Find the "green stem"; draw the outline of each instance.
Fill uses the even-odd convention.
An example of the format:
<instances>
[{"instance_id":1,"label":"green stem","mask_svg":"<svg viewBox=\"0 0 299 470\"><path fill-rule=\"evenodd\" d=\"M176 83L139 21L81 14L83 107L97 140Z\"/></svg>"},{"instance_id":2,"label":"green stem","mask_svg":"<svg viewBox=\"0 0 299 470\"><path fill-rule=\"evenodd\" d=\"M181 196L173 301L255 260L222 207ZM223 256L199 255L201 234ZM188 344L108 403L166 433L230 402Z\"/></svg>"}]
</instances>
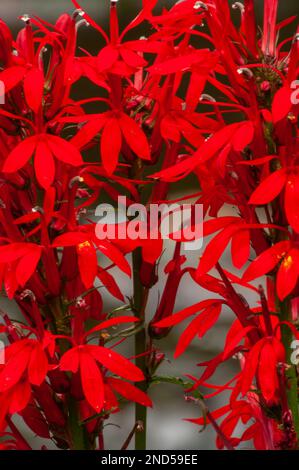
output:
<instances>
[{"instance_id":1,"label":"green stem","mask_svg":"<svg viewBox=\"0 0 299 470\"><path fill-rule=\"evenodd\" d=\"M286 375L288 382L289 387L287 389L287 398L289 407L292 413L294 426L296 433L298 441L299 439L299 422L298 403L297 380L297 374L296 367L291 363L290 358L292 352L291 345L293 337L292 332L287 325L282 325L281 332L282 330L282 341L284 345L286 353L287 358L287 362L289 366L288 370L286 371ZM287 299L279 303L281 314L281 321L291 321L291 314L290 303L288 299Z\"/></svg>"},{"instance_id":2,"label":"green stem","mask_svg":"<svg viewBox=\"0 0 299 470\"><path fill-rule=\"evenodd\" d=\"M69 413L68 426L71 443L71 450L87 450L91 448L90 446L85 428L80 422L80 418L79 413L78 404L74 398L70 396L69 399Z\"/></svg>"},{"instance_id":3,"label":"green stem","mask_svg":"<svg viewBox=\"0 0 299 470\"><path fill-rule=\"evenodd\" d=\"M133 253L133 276L134 290L133 299L135 314L139 317L142 322L144 322L146 296L140 280L140 270L142 259L141 251L138 247ZM137 403L135 404L135 422L142 424L139 429L135 434L135 450L146 450L146 437L147 415L147 408ZM143 372L146 377L147 375L147 370L146 357L144 354L146 350L146 332L144 327L135 334L135 346L136 364ZM146 391L148 387L148 383L146 380L136 384L142 391Z\"/></svg>"}]
</instances>

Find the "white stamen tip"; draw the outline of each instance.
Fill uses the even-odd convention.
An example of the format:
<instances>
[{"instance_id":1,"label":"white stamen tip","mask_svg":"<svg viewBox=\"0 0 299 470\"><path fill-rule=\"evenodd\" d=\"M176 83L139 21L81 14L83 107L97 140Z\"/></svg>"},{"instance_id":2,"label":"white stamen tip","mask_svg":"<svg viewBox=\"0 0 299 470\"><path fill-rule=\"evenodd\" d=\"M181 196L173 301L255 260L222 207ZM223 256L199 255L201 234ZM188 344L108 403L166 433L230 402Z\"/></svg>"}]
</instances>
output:
<instances>
[{"instance_id":1,"label":"white stamen tip","mask_svg":"<svg viewBox=\"0 0 299 470\"><path fill-rule=\"evenodd\" d=\"M26 22L30 21L31 18L30 17L28 14L24 14L19 18L23 21Z\"/></svg>"},{"instance_id":2,"label":"white stamen tip","mask_svg":"<svg viewBox=\"0 0 299 470\"><path fill-rule=\"evenodd\" d=\"M216 102L216 99L210 95L208 94L202 94L200 98L200 101L205 101Z\"/></svg>"},{"instance_id":3,"label":"white stamen tip","mask_svg":"<svg viewBox=\"0 0 299 470\"><path fill-rule=\"evenodd\" d=\"M81 17L84 17L85 13L85 11L80 8L79 8L75 10L74 11L74 15L77 15Z\"/></svg>"},{"instance_id":4,"label":"white stamen tip","mask_svg":"<svg viewBox=\"0 0 299 470\"><path fill-rule=\"evenodd\" d=\"M240 75L244 75L248 77L246 78L252 78L253 76L253 74L251 70L247 68L239 68L237 71L237 73Z\"/></svg>"},{"instance_id":5,"label":"white stamen tip","mask_svg":"<svg viewBox=\"0 0 299 470\"><path fill-rule=\"evenodd\" d=\"M40 206L36 206L32 208L32 212L35 213L39 213L43 214L44 212L43 208L40 207Z\"/></svg>"},{"instance_id":6,"label":"white stamen tip","mask_svg":"<svg viewBox=\"0 0 299 470\"><path fill-rule=\"evenodd\" d=\"M196 1L193 7L193 9L197 10L202 9L206 10L207 12L208 8L207 5L201 1Z\"/></svg>"},{"instance_id":7,"label":"white stamen tip","mask_svg":"<svg viewBox=\"0 0 299 470\"><path fill-rule=\"evenodd\" d=\"M243 13L245 9L243 4L240 2L235 2L232 6L232 8L236 10L238 9L242 12L240 13Z\"/></svg>"}]
</instances>

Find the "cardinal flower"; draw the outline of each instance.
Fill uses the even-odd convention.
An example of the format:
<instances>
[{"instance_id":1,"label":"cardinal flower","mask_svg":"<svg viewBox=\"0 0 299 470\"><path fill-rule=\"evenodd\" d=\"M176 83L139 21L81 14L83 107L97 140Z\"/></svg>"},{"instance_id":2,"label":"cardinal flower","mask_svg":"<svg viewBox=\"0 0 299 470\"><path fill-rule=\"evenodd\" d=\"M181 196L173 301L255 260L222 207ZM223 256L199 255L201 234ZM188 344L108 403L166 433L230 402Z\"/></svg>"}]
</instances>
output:
<instances>
[{"instance_id":1,"label":"cardinal flower","mask_svg":"<svg viewBox=\"0 0 299 470\"><path fill-rule=\"evenodd\" d=\"M4 164L2 171L5 173L13 173L23 168L30 159L34 156L34 166L37 179L42 188L47 189L52 185L55 177L55 159L66 164L77 167L83 163L81 155L77 148L64 139L60 137L48 134L39 134L27 138L17 145L8 156Z\"/></svg>"},{"instance_id":2,"label":"cardinal flower","mask_svg":"<svg viewBox=\"0 0 299 470\"><path fill-rule=\"evenodd\" d=\"M76 373L79 369L84 395L89 404L98 412L103 408L104 400L104 391L103 376L98 364L100 364L113 373L125 379L136 381L142 381L144 378L143 373L133 364L118 353L105 347L93 345L81 345L71 349L63 355L60 364L60 370L65 371L69 371Z\"/></svg>"},{"instance_id":3,"label":"cardinal flower","mask_svg":"<svg viewBox=\"0 0 299 470\"><path fill-rule=\"evenodd\" d=\"M175 351L175 357L177 357L183 353L196 336L202 338L205 334L217 321L221 312L221 307L222 301L218 299L208 299L210 300L205 300L174 314L154 324L154 326L160 328L170 327L176 325L190 316L199 313L190 323L183 333L181 335Z\"/></svg>"},{"instance_id":4,"label":"cardinal flower","mask_svg":"<svg viewBox=\"0 0 299 470\"><path fill-rule=\"evenodd\" d=\"M144 39L137 41L124 41L125 35L132 29L138 26L147 19L156 2L150 2L152 5L145 5L140 13L124 30L120 35L119 29L117 9L117 2L111 1L110 14L110 37L105 33L101 27L94 22L86 12L82 10L80 4L76 0L72 0L77 9L80 10L82 17L86 19L91 26L101 34L106 44L100 51L96 59L97 69L99 73L103 72L121 76L130 76L138 69L147 65L147 62L140 53L147 52L158 52L162 45L157 41ZM93 58L90 60L93 62Z\"/></svg>"},{"instance_id":5,"label":"cardinal flower","mask_svg":"<svg viewBox=\"0 0 299 470\"><path fill-rule=\"evenodd\" d=\"M284 190L284 202L285 212L289 223L294 230L299 234L299 216L298 212L299 202L299 167L292 168L283 168L272 173L265 179L260 184L250 197L249 204L262 205L267 204L272 201Z\"/></svg>"},{"instance_id":6,"label":"cardinal flower","mask_svg":"<svg viewBox=\"0 0 299 470\"><path fill-rule=\"evenodd\" d=\"M251 349L247 356L244 368L242 372L241 388L241 392L244 396L248 392L252 384L254 376L257 375L257 385L260 389L266 401L271 404L279 402L279 365L285 363L285 351L283 346L279 340L275 337L266 337L257 342Z\"/></svg>"},{"instance_id":7,"label":"cardinal flower","mask_svg":"<svg viewBox=\"0 0 299 470\"><path fill-rule=\"evenodd\" d=\"M22 410L26 407L31 397L31 386L39 386L44 382L48 369L48 360L42 345L39 341L32 339L23 339L13 343L5 349L5 363L0 370L0 401L2 407L12 414Z\"/></svg>"},{"instance_id":8,"label":"cardinal flower","mask_svg":"<svg viewBox=\"0 0 299 470\"><path fill-rule=\"evenodd\" d=\"M106 240L99 240L90 230L89 232L83 231L84 227L82 227L82 231L72 232L68 232L59 236L54 240L53 245L55 247L64 247L75 246L77 252L79 269L82 281L87 288L91 287L98 272L98 268L97 249L110 259L116 266L128 275L131 275L131 269L126 259L120 250L113 244Z\"/></svg>"},{"instance_id":9,"label":"cardinal flower","mask_svg":"<svg viewBox=\"0 0 299 470\"><path fill-rule=\"evenodd\" d=\"M2 245L0 248L0 279L4 284L8 297L12 298L18 286L24 287L27 282L32 276L34 274L42 253L42 247L38 245L30 243L13 243L6 245Z\"/></svg>"},{"instance_id":10,"label":"cardinal flower","mask_svg":"<svg viewBox=\"0 0 299 470\"><path fill-rule=\"evenodd\" d=\"M299 275L299 249L296 244L294 244L290 241L281 241L262 253L252 262L243 275L243 279L247 282L258 278L272 271L279 263L279 267L277 275L276 284L278 297L282 300L286 298L293 290L297 283Z\"/></svg>"},{"instance_id":11,"label":"cardinal flower","mask_svg":"<svg viewBox=\"0 0 299 470\"><path fill-rule=\"evenodd\" d=\"M150 151L149 144L145 135L141 128L136 121L122 111L109 111L100 115L69 118L64 119L64 121L77 122L81 121L84 122L89 121L81 129L71 141L71 144L79 148L81 148L93 139L96 135L102 131L100 150L102 159L102 163L109 176L115 171L123 143L126 143L131 151L138 157L146 161L150 160Z\"/></svg>"}]
</instances>

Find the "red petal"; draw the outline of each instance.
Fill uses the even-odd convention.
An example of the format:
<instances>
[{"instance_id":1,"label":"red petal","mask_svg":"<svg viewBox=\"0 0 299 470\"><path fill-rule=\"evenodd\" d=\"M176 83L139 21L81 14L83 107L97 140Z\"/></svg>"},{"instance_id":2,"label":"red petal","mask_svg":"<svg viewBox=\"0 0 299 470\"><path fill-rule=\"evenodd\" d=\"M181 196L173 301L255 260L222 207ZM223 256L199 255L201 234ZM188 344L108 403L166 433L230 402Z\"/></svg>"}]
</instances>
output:
<instances>
[{"instance_id":1,"label":"red petal","mask_svg":"<svg viewBox=\"0 0 299 470\"><path fill-rule=\"evenodd\" d=\"M213 63L215 59L213 55L210 51L202 50L198 51L172 58L161 63L153 65L148 69L151 74L167 75L169 74L187 70L190 69L193 64L204 61L205 63L205 69L207 65L207 60L213 58Z\"/></svg>"},{"instance_id":2,"label":"red petal","mask_svg":"<svg viewBox=\"0 0 299 470\"><path fill-rule=\"evenodd\" d=\"M120 49L120 53L124 62L125 62L131 67L136 68L143 67L147 65L147 62L139 55L133 51L125 47L121 47Z\"/></svg>"},{"instance_id":3,"label":"red petal","mask_svg":"<svg viewBox=\"0 0 299 470\"><path fill-rule=\"evenodd\" d=\"M78 263L80 274L81 279L87 290L92 287L94 283L95 278L97 274L98 266L98 262L95 248L90 242L87 242L77 245Z\"/></svg>"},{"instance_id":4,"label":"red petal","mask_svg":"<svg viewBox=\"0 0 299 470\"><path fill-rule=\"evenodd\" d=\"M277 294L280 300L284 300L293 290L296 286L299 275L299 251L295 249L289 251L283 260L277 274L276 282L277 290Z\"/></svg>"},{"instance_id":5,"label":"red petal","mask_svg":"<svg viewBox=\"0 0 299 470\"><path fill-rule=\"evenodd\" d=\"M197 334L201 338L215 323L217 321L221 311L221 305L219 304L208 308L201 314L193 320L181 335L175 351L174 357L176 358L183 353L194 338Z\"/></svg>"},{"instance_id":6,"label":"red petal","mask_svg":"<svg viewBox=\"0 0 299 470\"><path fill-rule=\"evenodd\" d=\"M0 73L0 80L4 83L5 87L5 92L7 93L17 85L24 77L26 73L26 68L18 66L13 66L9 68Z\"/></svg>"},{"instance_id":7,"label":"red petal","mask_svg":"<svg viewBox=\"0 0 299 470\"><path fill-rule=\"evenodd\" d=\"M282 119L287 116L287 115L290 111L292 107L291 95L291 91L289 87L285 86L278 90L274 97L272 105L272 108L273 122L276 123Z\"/></svg>"},{"instance_id":8,"label":"red petal","mask_svg":"<svg viewBox=\"0 0 299 470\"><path fill-rule=\"evenodd\" d=\"M69 164L73 166L80 166L83 162L81 154L75 146L64 139L53 135L47 135L46 138L49 146L52 152L57 159L65 163Z\"/></svg>"},{"instance_id":9,"label":"red petal","mask_svg":"<svg viewBox=\"0 0 299 470\"><path fill-rule=\"evenodd\" d=\"M82 148L83 147L88 143L99 133L103 126L106 120L104 117L99 117L101 118L95 119L85 124L80 130L70 141L71 144L78 148Z\"/></svg>"},{"instance_id":10,"label":"red petal","mask_svg":"<svg viewBox=\"0 0 299 470\"><path fill-rule=\"evenodd\" d=\"M154 264L161 255L163 248L163 239L161 238L155 239L150 237L146 240L141 240L142 250L142 257L145 262L152 264Z\"/></svg>"},{"instance_id":11,"label":"red petal","mask_svg":"<svg viewBox=\"0 0 299 470\"><path fill-rule=\"evenodd\" d=\"M244 150L245 147L249 145L252 141L254 136L254 127L252 122L251 121L247 121L242 124L234 135L232 144L235 151L239 152Z\"/></svg>"},{"instance_id":12,"label":"red petal","mask_svg":"<svg viewBox=\"0 0 299 470\"><path fill-rule=\"evenodd\" d=\"M124 113L122 113L119 122L122 132L127 143L133 152L139 157L146 160L150 160L150 150L148 142L146 137L144 133L137 123L132 119Z\"/></svg>"},{"instance_id":13,"label":"red petal","mask_svg":"<svg viewBox=\"0 0 299 470\"><path fill-rule=\"evenodd\" d=\"M237 229L237 226L229 226L221 232L214 237L209 243L206 248L200 260L196 275L197 278L210 271L216 264L219 260L223 254L233 234Z\"/></svg>"},{"instance_id":14,"label":"red petal","mask_svg":"<svg viewBox=\"0 0 299 470\"><path fill-rule=\"evenodd\" d=\"M43 189L47 190L51 186L54 180L55 174L55 165L52 153L46 142L40 140L36 146L36 150L34 162L34 166L37 180Z\"/></svg>"},{"instance_id":15,"label":"red petal","mask_svg":"<svg viewBox=\"0 0 299 470\"><path fill-rule=\"evenodd\" d=\"M171 115L167 114L162 118L160 125L160 130L162 137L166 140L170 140L174 142L179 143L181 139L180 129L175 120Z\"/></svg>"},{"instance_id":16,"label":"red petal","mask_svg":"<svg viewBox=\"0 0 299 470\"><path fill-rule=\"evenodd\" d=\"M32 156L34 152L36 145L36 137L34 136L26 139L17 145L14 149L8 156L4 164L2 172L11 173L15 172L24 166Z\"/></svg>"},{"instance_id":17,"label":"red petal","mask_svg":"<svg viewBox=\"0 0 299 470\"><path fill-rule=\"evenodd\" d=\"M24 82L24 91L26 100L29 107L36 113L38 112L40 107L42 103L43 94L44 90L44 79L43 72L37 68L32 68L26 75Z\"/></svg>"},{"instance_id":18,"label":"red petal","mask_svg":"<svg viewBox=\"0 0 299 470\"><path fill-rule=\"evenodd\" d=\"M131 275L131 269L129 263L119 249L115 247L112 243L109 243L103 240L95 240L95 242L101 252L107 257L120 269L129 276Z\"/></svg>"},{"instance_id":19,"label":"red petal","mask_svg":"<svg viewBox=\"0 0 299 470\"><path fill-rule=\"evenodd\" d=\"M242 328L238 331L233 333L235 333L236 334L227 335L226 341L223 353L223 359L224 361L230 357L231 353L234 349L239 343L247 334L250 331L255 327L251 326L247 326L249 327Z\"/></svg>"},{"instance_id":20,"label":"red petal","mask_svg":"<svg viewBox=\"0 0 299 470\"><path fill-rule=\"evenodd\" d=\"M31 396L31 389L30 384L26 381L22 381L15 385L11 392L10 400L9 413L12 414L18 413L24 409L28 404L30 400Z\"/></svg>"},{"instance_id":21,"label":"red petal","mask_svg":"<svg viewBox=\"0 0 299 470\"><path fill-rule=\"evenodd\" d=\"M258 374L259 384L263 395L266 401L272 401L275 397L275 393L278 387L277 369L276 356L274 350L272 346L269 342L266 342L261 350L259 362Z\"/></svg>"},{"instance_id":22,"label":"red petal","mask_svg":"<svg viewBox=\"0 0 299 470\"><path fill-rule=\"evenodd\" d=\"M98 366L92 356L84 351L80 351L80 370L82 386L85 398L92 407L99 413L103 407L104 401L104 388L102 376Z\"/></svg>"},{"instance_id":23,"label":"red petal","mask_svg":"<svg viewBox=\"0 0 299 470\"><path fill-rule=\"evenodd\" d=\"M98 71L101 72L106 70L110 68L115 63L118 58L119 54L117 49L114 47L110 45L108 45L102 49L98 55L97 61L98 67Z\"/></svg>"},{"instance_id":24,"label":"red petal","mask_svg":"<svg viewBox=\"0 0 299 470\"><path fill-rule=\"evenodd\" d=\"M230 405L226 405L212 412L211 415L215 420L221 417L225 414L226 414L231 410L231 406ZM189 419L185 420L187 421L195 423L193 424L204 425L210 422L209 418L201 417L202 418Z\"/></svg>"},{"instance_id":25,"label":"red petal","mask_svg":"<svg viewBox=\"0 0 299 470\"><path fill-rule=\"evenodd\" d=\"M23 287L30 278L34 273L41 256L42 248L34 245L30 251L24 256L22 258L18 263L16 270L16 278L19 284Z\"/></svg>"},{"instance_id":26,"label":"red petal","mask_svg":"<svg viewBox=\"0 0 299 470\"><path fill-rule=\"evenodd\" d=\"M59 236L55 239L53 243L53 247L64 247L73 246L86 242L88 238L88 234L87 234L83 232L69 232Z\"/></svg>"},{"instance_id":27,"label":"red petal","mask_svg":"<svg viewBox=\"0 0 299 470\"><path fill-rule=\"evenodd\" d=\"M285 191L285 208L288 221L294 230L299 234L299 175L293 172L288 178Z\"/></svg>"},{"instance_id":28,"label":"red petal","mask_svg":"<svg viewBox=\"0 0 299 470\"><path fill-rule=\"evenodd\" d=\"M144 376L141 370L133 364L127 359L118 353L110 349L104 347L98 346L90 345L85 347L88 348L88 352L99 362L105 366L109 370L123 378L134 381L140 381L144 380Z\"/></svg>"},{"instance_id":29,"label":"red petal","mask_svg":"<svg viewBox=\"0 0 299 470\"><path fill-rule=\"evenodd\" d=\"M45 379L46 375L48 371L48 361L45 353L43 349L40 344L37 344L32 351L30 361L29 360L28 372L29 382L34 385L39 386Z\"/></svg>"},{"instance_id":30,"label":"red petal","mask_svg":"<svg viewBox=\"0 0 299 470\"><path fill-rule=\"evenodd\" d=\"M103 130L101 141L101 152L103 165L108 174L109 175L113 174L117 166L119 155L121 149L122 139L121 131L117 119L109 119L106 124Z\"/></svg>"},{"instance_id":31,"label":"red petal","mask_svg":"<svg viewBox=\"0 0 299 470\"><path fill-rule=\"evenodd\" d=\"M150 398L144 392L133 385L125 381L113 378L109 378L107 381L113 389L125 398L130 401L136 402L144 406L152 406L152 402Z\"/></svg>"},{"instance_id":32,"label":"red petal","mask_svg":"<svg viewBox=\"0 0 299 470\"><path fill-rule=\"evenodd\" d=\"M250 388L255 374L258 366L260 353L261 349L265 343L265 339L262 339L255 344L250 351L246 357L245 367L242 372L242 385L241 390L242 396L246 394Z\"/></svg>"},{"instance_id":33,"label":"red petal","mask_svg":"<svg viewBox=\"0 0 299 470\"><path fill-rule=\"evenodd\" d=\"M246 281L250 281L258 278L262 276L270 271L278 264L282 257L289 249L290 245L290 241L282 241L273 246L264 252L255 259L250 265L244 274L242 278Z\"/></svg>"},{"instance_id":34,"label":"red petal","mask_svg":"<svg viewBox=\"0 0 299 470\"><path fill-rule=\"evenodd\" d=\"M125 323L138 322L140 321L140 319L136 317L132 316L124 316L120 317L112 318L101 323L95 327L86 332L86 336L98 331L109 328L109 327Z\"/></svg>"},{"instance_id":35,"label":"red petal","mask_svg":"<svg viewBox=\"0 0 299 470\"><path fill-rule=\"evenodd\" d=\"M228 125L223 128L215 133L214 135L204 142L194 154L192 158L189 158L169 168L167 168L159 172L152 175L152 177L164 179L165 181L173 179L182 175L182 174L189 173L200 164L210 159L230 141L232 137L239 127L239 123L233 123L235 124Z\"/></svg>"},{"instance_id":36,"label":"red petal","mask_svg":"<svg viewBox=\"0 0 299 470\"><path fill-rule=\"evenodd\" d=\"M31 244L21 243L12 243L12 244L0 246L0 262L3 263L8 263L12 262L21 257L26 255L28 252L30 245Z\"/></svg>"},{"instance_id":37,"label":"red petal","mask_svg":"<svg viewBox=\"0 0 299 470\"><path fill-rule=\"evenodd\" d=\"M124 297L117 283L112 275L108 272L103 269L99 268L98 270L98 274L97 275L101 282L105 287L108 291L108 292L119 300L124 302Z\"/></svg>"},{"instance_id":38,"label":"red petal","mask_svg":"<svg viewBox=\"0 0 299 470\"><path fill-rule=\"evenodd\" d=\"M260 184L250 197L249 204L255 204L257 205L262 204L266 204L273 200L276 196L277 197L282 190L286 182L286 173L284 169L276 171L273 173L260 183Z\"/></svg>"},{"instance_id":39,"label":"red petal","mask_svg":"<svg viewBox=\"0 0 299 470\"><path fill-rule=\"evenodd\" d=\"M201 301L176 313L175 313L168 317L155 323L155 326L163 328L166 327L170 327L175 325L181 322L190 316L195 314L206 308L210 307L210 306L215 303L219 301L218 300L210 299L202 301Z\"/></svg>"},{"instance_id":40,"label":"red petal","mask_svg":"<svg viewBox=\"0 0 299 470\"><path fill-rule=\"evenodd\" d=\"M60 361L60 370L65 371L70 371L74 373L78 371L79 365L79 350L77 347L71 349L65 353L62 357Z\"/></svg>"},{"instance_id":41,"label":"red petal","mask_svg":"<svg viewBox=\"0 0 299 470\"><path fill-rule=\"evenodd\" d=\"M248 260L250 253L250 234L249 230L244 229L239 231L232 237L231 248L232 260L234 265L237 269L241 269Z\"/></svg>"},{"instance_id":42,"label":"red petal","mask_svg":"<svg viewBox=\"0 0 299 470\"><path fill-rule=\"evenodd\" d=\"M4 366L0 374L0 392L5 392L13 386L20 380L28 365L30 359L31 351L31 347L27 344L23 342L23 347L19 353L12 357L8 361Z\"/></svg>"}]
</instances>

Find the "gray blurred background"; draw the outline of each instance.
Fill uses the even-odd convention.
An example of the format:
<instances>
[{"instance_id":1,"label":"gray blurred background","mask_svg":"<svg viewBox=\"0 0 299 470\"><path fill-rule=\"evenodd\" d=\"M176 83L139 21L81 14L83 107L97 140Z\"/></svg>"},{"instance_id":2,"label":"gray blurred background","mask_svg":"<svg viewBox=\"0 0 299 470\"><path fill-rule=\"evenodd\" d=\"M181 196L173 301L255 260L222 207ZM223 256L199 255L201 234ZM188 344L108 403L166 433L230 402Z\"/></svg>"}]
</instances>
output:
<instances>
[{"instance_id":1,"label":"gray blurred background","mask_svg":"<svg viewBox=\"0 0 299 470\"><path fill-rule=\"evenodd\" d=\"M199 428L185 421L184 418L200 417L201 413L198 405L186 403L181 388L175 385L160 384L153 387L150 391L154 404L154 408L148 411L148 449L215 449L215 433L208 427L204 432L200 433ZM156 344L166 353L167 361L159 371L160 375L182 376L188 374L199 376L203 369L196 367L196 363L210 359L222 350L227 329L232 322L232 314L224 309L217 324L206 336L203 340L195 340L184 355L177 360L173 360L173 352L180 332L179 328L175 328L167 339L162 340ZM73 7L70 0L0 0L0 17L9 24L15 34L24 24L17 18L23 14L36 15L52 22L63 12L73 12ZM111 418L105 429L105 440L107 449L116 449L120 448L134 425L134 412L132 406L128 406L123 412ZM177 299L176 311L210 296L209 292L201 290L190 278L184 277ZM103 25L107 25L109 0L82 0L81 5L95 20ZM98 34L90 28L82 26L79 33L80 45L92 52L97 53L100 46ZM233 360L222 366L210 381L218 384L222 384L229 380L238 370L238 363ZM141 4L140 0L119 0L119 7L121 14L121 23L126 24L129 18L133 18ZM280 1L279 15L281 19L298 13L298 0ZM148 310L149 315L155 310L163 285L163 280L153 289ZM48 448L53 448L50 441L45 442L33 436L24 428L24 433L35 449L40 449L42 444L46 444ZM209 401L211 410L224 404L226 397L222 395ZM186 253L189 259L188 263L196 266L200 253L191 251ZM169 244L160 265L162 270L166 260L172 255L173 245ZM121 278L123 290L127 295L131 295L131 287L126 278ZM118 305L111 297L106 297L106 310ZM230 265L229 256L225 255L223 259L224 266L233 272L237 272ZM256 0L258 17L261 19L263 0ZM12 307L6 300L1 300L1 307L11 311ZM172 0L158 2L163 6L170 6L176 3ZM129 342L126 347L126 353L133 354ZM195 187L188 185L187 193L191 193ZM209 393L208 389L203 389L203 393ZM226 213L231 213L231 209L227 209ZM244 292L247 299L249 292ZM188 321L181 327L188 325Z\"/></svg>"}]
</instances>

